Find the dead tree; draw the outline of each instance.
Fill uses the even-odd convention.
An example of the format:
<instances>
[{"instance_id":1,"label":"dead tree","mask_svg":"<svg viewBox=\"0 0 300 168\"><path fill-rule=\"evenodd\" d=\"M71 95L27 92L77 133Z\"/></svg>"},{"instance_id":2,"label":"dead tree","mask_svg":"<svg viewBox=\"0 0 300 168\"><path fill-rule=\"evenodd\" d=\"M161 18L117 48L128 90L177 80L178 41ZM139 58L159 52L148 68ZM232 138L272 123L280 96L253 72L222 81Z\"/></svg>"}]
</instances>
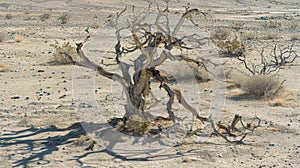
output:
<instances>
[{"instance_id":1,"label":"dead tree","mask_svg":"<svg viewBox=\"0 0 300 168\"><path fill-rule=\"evenodd\" d=\"M172 110L174 99L177 98L178 102L187 110L191 112L195 118L203 122L207 118L199 116L195 108L189 105L179 90L173 89L168 84L169 80L167 76L162 75L156 68L162 64L168 59L174 61L184 61L195 64L201 67L206 67L202 61L195 60L183 54L173 54L172 50L176 48L180 50L191 50L200 47L205 43L206 38L201 38L196 34L179 38L176 37L184 21L190 19L192 15L199 13L198 9L187 10L182 16L175 27L171 32L168 18L166 14L168 10L161 11L157 6L158 12L155 21L156 28L153 32L151 25L147 24L145 20L149 13L139 14L131 20L128 23L127 27L118 28L118 23L121 15L126 11L126 7L122 12L118 13L114 26L116 30L117 43L115 46L116 61L122 71L122 75L106 71L102 66L96 64L88 59L82 50L83 43L77 44L77 52L80 58L80 61L73 60L77 65L86 67L96 71L103 76L116 81L121 84L126 95L127 103L125 107L126 112L123 118L123 122L125 123L133 116L137 116L141 118L145 121L149 121L153 119L153 116L145 111L145 102L151 92L151 80L154 80L160 83L159 88L164 89L170 98L167 104L167 111L171 120L175 123L176 119ZM122 61L121 58L128 54L137 51L141 53L135 61L134 59L134 72L132 76L129 72L130 65ZM128 47L122 44L122 39L127 38L133 43ZM121 31L125 30L130 31L131 33L130 37L121 37ZM160 22L163 16L168 22L163 26ZM164 50L157 56L157 48L163 48ZM193 41L193 45L189 46L185 41Z\"/></svg>"},{"instance_id":2,"label":"dead tree","mask_svg":"<svg viewBox=\"0 0 300 168\"><path fill-rule=\"evenodd\" d=\"M234 58L236 58L244 64L245 69L253 75L269 75L278 71L279 67L277 66L271 66L272 62L273 61L269 61L266 57L265 51L266 47L264 47L260 49L260 50L256 48L257 52L259 52L260 57L260 61L259 63L255 63L247 60L247 59L246 55L242 55L237 57Z\"/></svg>"},{"instance_id":3,"label":"dead tree","mask_svg":"<svg viewBox=\"0 0 300 168\"><path fill-rule=\"evenodd\" d=\"M294 49L293 50L293 45L287 46L282 48L282 46L275 44L270 54L271 57L273 57L272 63L277 67L284 66L284 65L289 63L293 63L298 56L298 55Z\"/></svg>"},{"instance_id":4,"label":"dead tree","mask_svg":"<svg viewBox=\"0 0 300 168\"><path fill-rule=\"evenodd\" d=\"M98 65L88 59L82 49L83 43L77 44L77 53L80 59L78 60L73 60L71 56L67 56L77 65L82 66L96 71L101 75L109 79L119 82L123 88L125 93L127 102L125 106L125 114L122 119L123 129L135 132L135 135L143 135L147 132L145 132L139 128L128 128L131 121L139 118L144 122L150 122L155 119L152 115L148 113L145 107L146 101L151 93L151 88L153 81L159 82L159 88L163 89L169 95L169 100L167 103L167 111L170 119L175 125L176 121L176 116L174 115L172 107L176 98L179 103L188 111L192 113L193 117L203 122L215 122L205 117L200 116L195 108L189 104L178 89L174 89L170 86L168 77L161 74L161 73L157 68L167 60L174 61L184 61L189 63L193 63L205 69L206 69L206 64L202 61L206 59L196 60L191 58L184 54L174 54L173 50L181 51L186 50L186 51L201 47L208 38L202 38L197 34L178 37L178 35L184 22L188 20L197 27L194 21L192 21L192 15L200 14L199 9L189 9L187 8L175 26L173 30L170 29L170 21L167 14L169 10L167 9L161 11L157 5L158 12L156 16L154 26L147 23L147 18L149 10L140 14L136 15L132 18L127 20L127 25L124 27L119 27L120 18L126 11L126 7L122 12L118 13L114 25L117 41L115 47L116 61L121 71L121 74L114 73L106 71L101 65ZM122 61L122 58L128 53L139 52L140 54L133 62L134 74L129 74L130 65ZM125 30L131 34L127 37L121 36L121 32ZM159 55L157 51L158 48L164 49ZM126 43L122 42L125 38L128 42ZM165 21L162 22L162 17Z\"/></svg>"},{"instance_id":5,"label":"dead tree","mask_svg":"<svg viewBox=\"0 0 300 168\"><path fill-rule=\"evenodd\" d=\"M246 55L241 55L237 57L236 58L243 63L244 67L253 75L269 75L279 70L279 68L287 64L292 63L295 61L298 56L297 52L293 49L294 45L290 45L285 47L283 47L277 44L275 44L271 49L271 50L268 56L265 50L270 46L265 46L260 49L256 48L255 48L258 53L259 53L260 57L260 62L255 64L254 62L249 61L246 59Z\"/></svg>"}]
</instances>

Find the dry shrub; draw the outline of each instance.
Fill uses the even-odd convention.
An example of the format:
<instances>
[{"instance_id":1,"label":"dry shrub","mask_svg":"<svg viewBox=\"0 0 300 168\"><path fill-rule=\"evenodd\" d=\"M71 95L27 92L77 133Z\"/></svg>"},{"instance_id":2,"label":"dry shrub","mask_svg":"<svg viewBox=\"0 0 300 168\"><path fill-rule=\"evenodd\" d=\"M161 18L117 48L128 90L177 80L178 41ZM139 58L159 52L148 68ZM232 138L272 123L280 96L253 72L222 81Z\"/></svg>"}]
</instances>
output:
<instances>
[{"instance_id":1,"label":"dry shrub","mask_svg":"<svg viewBox=\"0 0 300 168\"><path fill-rule=\"evenodd\" d=\"M43 14L42 14L39 16L40 20L44 22L45 21L50 18L50 14L49 13L45 13Z\"/></svg>"},{"instance_id":2,"label":"dry shrub","mask_svg":"<svg viewBox=\"0 0 300 168\"><path fill-rule=\"evenodd\" d=\"M258 38L258 33L256 32L245 32L242 34L242 38L245 40L257 40Z\"/></svg>"},{"instance_id":3,"label":"dry shrub","mask_svg":"<svg viewBox=\"0 0 300 168\"><path fill-rule=\"evenodd\" d=\"M3 63L0 62L0 72L10 72L11 70L11 68L7 65Z\"/></svg>"},{"instance_id":4,"label":"dry shrub","mask_svg":"<svg viewBox=\"0 0 300 168\"><path fill-rule=\"evenodd\" d=\"M204 69L206 68L200 67L196 64L192 63L188 63L189 68L190 67L194 74L194 77L198 80L196 81L203 82L208 82L210 80L209 75L209 73Z\"/></svg>"},{"instance_id":5,"label":"dry shrub","mask_svg":"<svg viewBox=\"0 0 300 168\"><path fill-rule=\"evenodd\" d=\"M87 146L90 142L90 138L86 135L81 135L76 139L74 140L73 144L77 146Z\"/></svg>"},{"instance_id":6,"label":"dry shrub","mask_svg":"<svg viewBox=\"0 0 300 168\"><path fill-rule=\"evenodd\" d=\"M151 122L137 115L132 115L126 121L124 125L123 121L121 121L117 124L117 128L119 131L131 134L134 136L142 136L148 133L151 128Z\"/></svg>"},{"instance_id":7,"label":"dry shrub","mask_svg":"<svg viewBox=\"0 0 300 168\"><path fill-rule=\"evenodd\" d=\"M284 92L284 93L279 96L281 97L277 97L271 100L268 100L268 101L269 106L276 107L274 106L290 107L295 107L293 108L299 107L298 104L298 103L295 99L294 95L291 92L288 91Z\"/></svg>"},{"instance_id":8,"label":"dry shrub","mask_svg":"<svg viewBox=\"0 0 300 168\"><path fill-rule=\"evenodd\" d=\"M59 64L73 64L73 61L69 58L71 57L75 60L77 60L78 56L77 54L76 47L71 46L69 42L65 42L62 46L53 45L53 46L55 49L54 53L53 54L54 59L54 63Z\"/></svg>"},{"instance_id":9,"label":"dry shrub","mask_svg":"<svg viewBox=\"0 0 300 168\"><path fill-rule=\"evenodd\" d=\"M70 17L68 14L62 14L58 19L60 20L61 24L65 24L69 21Z\"/></svg>"},{"instance_id":10,"label":"dry shrub","mask_svg":"<svg viewBox=\"0 0 300 168\"><path fill-rule=\"evenodd\" d=\"M269 105L273 107L278 106L286 107L287 105L285 100L281 98L276 98L274 99L269 101Z\"/></svg>"},{"instance_id":11,"label":"dry shrub","mask_svg":"<svg viewBox=\"0 0 300 168\"><path fill-rule=\"evenodd\" d=\"M219 29L214 30L211 34L211 37L212 39L217 41L222 40L226 40L226 39L230 38L230 37L232 33L228 30L219 28Z\"/></svg>"},{"instance_id":12,"label":"dry shrub","mask_svg":"<svg viewBox=\"0 0 300 168\"><path fill-rule=\"evenodd\" d=\"M278 39L279 37L278 33L274 32L267 31L266 33L261 35L259 38L261 40L269 40Z\"/></svg>"},{"instance_id":13,"label":"dry shrub","mask_svg":"<svg viewBox=\"0 0 300 168\"><path fill-rule=\"evenodd\" d=\"M211 34L211 38L218 48L219 54L223 55L224 56L242 56L245 52L245 45L243 40L240 39L242 39L239 33L230 31L225 29L217 29L212 33Z\"/></svg>"},{"instance_id":14,"label":"dry shrub","mask_svg":"<svg viewBox=\"0 0 300 168\"><path fill-rule=\"evenodd\" d=\"M20 34L16 34L14 37L14 42L16 43L20 43L25 41L25 40L24 36Z\"/></svg>"},{"instance_id":15,"label":"dry shrub","mask_svg":"<svg viewBox=\"0 0 300 168\"><path fill-rule=\"evenodd\" d=\"M278 20L270 20L272 21L267 21L262 23L262 27L265 29L278 29L282 27L282 23Z\"/></svg>"},{"instance_id":16,"label":"dry shrub","mask_svg":"<svg viewBox=\"0 0 300 168\"><path fill-rule=\"evenodd\" d=\"M276 78L271 76L263 75L254 75L252 76L251 76L243 82L242 81L241 87L242 89L251 95L258 97L256 98L269 99L273 99L277 97L282 95L284 93L284 89L281 82Z\"/></svg>"},{"instance_id":17,"label":"dry shrub","mask_svg":"<svg viewBox=\"0 0 300 168\"><path fill-rule=\"evenodd\" d=\"M11 14L7 14L6 13L5 18L9 20L10 18L11 20L12 16Z\"/></svg>"},{"instance_id":18,"label":"dry shrub","mask_svg":"<svg viewBox=\"0 0 300 168\"><path fill-rule=\"evenodd\" d=\"M239 31L242 30L245 24L246 23L240 22L234 22L231 26L231 28L235 30L235 31Z\"/></svg>"},{"instance_id":19,"label":"dry shrub","mask_svg":"<svg viewBox=\"0 0 300 168\"><path fill-rule=\"evenodd\" d=\"M297 21L294 20L290 22L289 27L291 30L298 30L296 29L300 28L300 25L298 21Z\"/></svg>"},{"instance_id":20,"label":"dry shrub","mask_svg":"<svg viewBox=\"0 0 300 168\"><path fill-rule=\"evenodd\" d=\"M241 87L241 86L243 82L244 81L249 77L247 76L246 75L239 72L234 71L230 71L226 73L226 77L231 81L231 84L227 86L230 88L237 87Z\"/></svg>"}]
</instances>

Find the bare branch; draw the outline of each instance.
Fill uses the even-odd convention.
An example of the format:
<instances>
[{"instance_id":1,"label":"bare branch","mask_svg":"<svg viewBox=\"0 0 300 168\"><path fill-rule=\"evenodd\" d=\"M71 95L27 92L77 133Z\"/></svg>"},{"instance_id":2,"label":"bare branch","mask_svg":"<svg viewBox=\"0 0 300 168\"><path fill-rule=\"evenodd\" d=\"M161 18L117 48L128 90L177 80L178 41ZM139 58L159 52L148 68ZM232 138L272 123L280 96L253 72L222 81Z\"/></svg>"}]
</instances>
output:
<instances>
[{"instance_id":1,"label":"bare branch","mask_svg":"<svg viewBox=\"0 0 300 168\"><path fill-rule=\"evenodd\" d=\"M191 15L194 14L198 14L199 12L199 10L197 9L193 9L189 10L183 14L181 18L177 24L171 35L171 37L176 37L178 32L180 31L180 27L181 28L184 21L186 19Z\"/></svg>"},{"instance_id":2,"label":"bare branch","mask_svg":"<svg viewBox=\"0 0 300 168\"><path fill-rule=\"evenodd\" d=\"M174 114L172 110L172 106L174 101L174 93L167 84L164 84L160 86L165 89L167 92L169 96L169 100L167 104L167 110L170 117L173 122L175 123L175 118Z\"/></svg>"}]
</instances>

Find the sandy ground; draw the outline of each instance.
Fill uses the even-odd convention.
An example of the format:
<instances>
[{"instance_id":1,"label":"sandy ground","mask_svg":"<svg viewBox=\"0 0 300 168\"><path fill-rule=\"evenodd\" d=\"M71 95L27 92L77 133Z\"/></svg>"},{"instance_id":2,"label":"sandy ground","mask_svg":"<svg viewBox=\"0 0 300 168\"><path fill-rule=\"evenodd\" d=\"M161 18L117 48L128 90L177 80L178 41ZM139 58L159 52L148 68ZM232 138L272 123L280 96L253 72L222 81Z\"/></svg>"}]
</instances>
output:
<instances>
[{"instance_id":1,"label":"sandy ground","mask_svg":"<svg viewBox=\"0 0 300 168\"><path fill-rule=\"evenodd\" d=\"M283 106L270 107L266 101L231 96L235 90L227 90L228 95L225 100L222 115L225 119L231 118L234 114L239 114L249 120L257 115L261 120L261 126L247 136L243 144L230 144L220 137L216 136L208 136L204 133L181 139L186 143L178 146L164 148L164 151L147 153L139 151L133 154L124 153L106 149L102 146L96 144L93 151L84 150L91 144L91 140L86 138L84 129L80 123L93 122L97 125L113 116L120 117L120 112L111 106L116 106L114 96L115 90L110 88L117 88L104 78L96 76L95 96L102 111L106 111L106 115L102 114L97 114L90 116L91 121L86 120L79 115L74 102L74 83L76 68L72 65L52 65L54 51L53 45L61 45L68 40L72 46L86 37L85 28L90 27L91 36L127 5L134 5L137 10L148 5L148 1L132 1L105 0L101 1L91 0L84 1L72 0L53 1L49 0L20 0L16 1L0 0L0 30L1 34L0 51L0 145L0 167L148 167L296 167L300 167L300 113L299 109L300 93L300 73L299 59L292 64L281 69L277 76L282 80L287 80L284 84L293 99L285 101ZM170 2L170 11L179 15L184 11L183 5L189 4L193 8L197 8L209 14L210 20L199 19L201 28L207 32L219 28L228 28L235 22L246 23L242 28L246 31L258 32L258 39L250 44L260 47L270 44L295 44L295 48L300 54L300 4L297 0L269 1L240 0L216 1L177 0ZM215 102L212 95L218 88L211 87L214 81L198 83L200 102L193 102L198 108L199 114L208 116L211 102ZM271 19L275 19L282 23L279 29L265 29L263 25ZM66 13L69 17L66 24L62 24L58 18ZM108 54L102 61L107 64L113 64L112 56ZM117 65L107 65L107 70L115 70ZM44 14L51 14L43 21L40 17ZM230 61L230 58L220 58L221 61ZM225 65L225 71L234 64ZM97 116L107 117L98 120ZM177 112L185 109L178 107ZM294 25L299 25L294 29L290 28ZM99 39L103 41L108 39Z\"/></svg>"}]
</instances>

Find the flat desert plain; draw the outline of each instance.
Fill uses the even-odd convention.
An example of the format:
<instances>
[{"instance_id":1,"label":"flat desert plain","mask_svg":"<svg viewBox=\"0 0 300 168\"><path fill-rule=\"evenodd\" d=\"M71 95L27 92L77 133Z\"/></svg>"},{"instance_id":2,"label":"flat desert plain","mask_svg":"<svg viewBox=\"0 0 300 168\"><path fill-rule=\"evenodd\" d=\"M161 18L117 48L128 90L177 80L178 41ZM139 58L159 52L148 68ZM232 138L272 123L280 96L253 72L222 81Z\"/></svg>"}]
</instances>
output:
<instances>
[{"instance_id":1,"label":"flat desert plain","mask_svg":"<svg viewBox=\"0 0 300 168\"><path fill-rule=\"evenodd\" d=\"M142 150L148 143L136 145L129 144L115 149L119 141L107 145L99 143L93 135L86 132L84 124L88 123L98 125L104 124L113 117L122 117L124 101L117 102L121 91L119 86L100 75L84 75L78 76L78 72L87 72L87 69L81 69L75 65L64 64L56 57L59 47L67 43L71 46L86 39L88 26L91 37L84 47L87 56L103 66L107 71L116 71L118 67L114 59L113 49L117 41L107 35L99 36L98 32L108 25L125 6L134 12L147 11L150 3L153 4L149 10L157 11L155 1L141 0L84 0L56 0L0 0L0 150L0 167L161 167L300 167L300 113L299 109L300 97L300 56L300 2L296 0L228 0L224 1L208 0L169 0L169 13L180 18L185 11L185 7L197 8L207 16L198 15L193 18L200 28L195 33L211 36L221 31L239 32L247 44L245 57L261 59L255 52L264 48L267 56L275 44L279 46L291 46L298 55L293 62L280 67L274 76L284 82L285 94L269 100L255 98L243 93L242 89L225 81L241 81L246 75L242 73L247 71L240 61L232 57L219 54L217 46L202 50L195 59L202 58L220 61L226 78L223 82L214 80L202 81L195 84L192 92L187 92L186 97L199 97L192 103L201 116L209 116L212 109L217 109L220 118L226 120L231 119L236 114L242 115L246 122L250 122L257 117L261 120L260 126L246 136L242 144L226 142L222 137L215 135L210 127L198 122L194 128L200 130L189 136L184 135L171 139L171 145L164 147L164 143L152 147L159 150ZM96 99L98 111L92 109L88 103L78 104L87 113L83 116L78 111L76 97L81 89L74 86L79 79L90 79L94 82L92 98ZM167 116L166 104L168 97L158 96L162 103L153 108L153 112L164 111L159 114ZM179 105L174 105L175 115L191 115ZM165 8L165 2L157 0L161 9ZM103 46L95 45L93 41L106 45L103 57ZM86 149L96 142L92 150ZM189 86L189 82L185 82L184 88ZM215 95L223 95L220 100ZM189 32L189 27L185 27L185 31ZM88 86L81 85L84 90Z\"/></svg>"}]
</instances>

